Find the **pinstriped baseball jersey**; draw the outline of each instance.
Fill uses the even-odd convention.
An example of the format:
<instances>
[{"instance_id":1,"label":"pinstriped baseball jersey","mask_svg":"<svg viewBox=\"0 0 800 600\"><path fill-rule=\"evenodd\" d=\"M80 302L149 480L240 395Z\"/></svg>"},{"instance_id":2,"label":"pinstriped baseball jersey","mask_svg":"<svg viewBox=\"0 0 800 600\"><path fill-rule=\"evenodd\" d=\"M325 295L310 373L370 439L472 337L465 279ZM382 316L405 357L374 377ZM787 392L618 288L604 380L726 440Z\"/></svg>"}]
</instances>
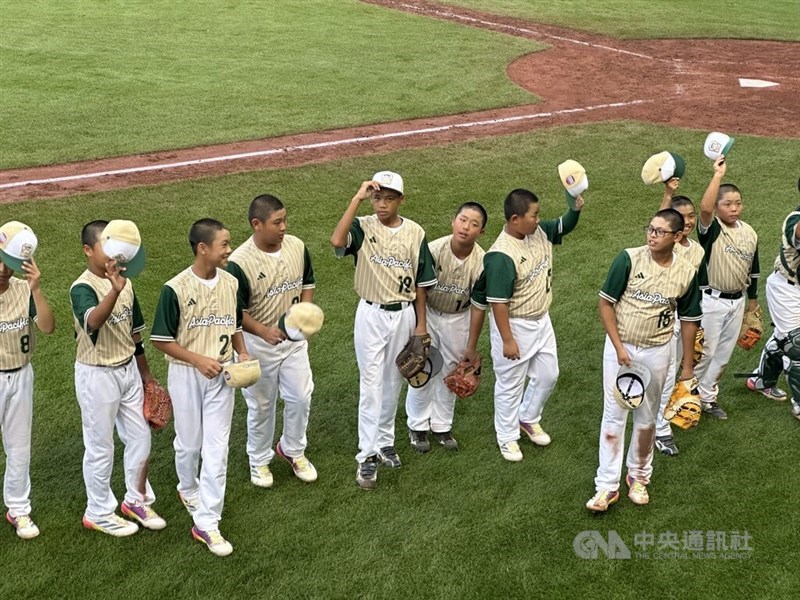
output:
<instances>
[{"instance_id":1,"label":"pinstriped baseball jersey","mask_svg":"<svg viewBox=\"0 0 800 600\"><path fill-rule=\"evenodd\" d=\"M689 246L684 246L678 242L674 246L674 252L689 262L698 271L704 259L704 249L699 243L689 238Z\"/></svg>"},{"instance_id":2,"label":"pinstriped baseball jersey","mask_svg":"<svg viewBox=\"0 0 800 600\"><path fill-rule=\"evenodd\" d=\"M119 294L111 313L105 323L97 330L89 330L88 325L88 316L112 289L111 282L86 270L71 286L70 295L76 339L78 343L76 361L86 365L105 366L118 366L130 360L135 350L132 334L146 329L144 320L130 280L126 280L126 285Z\"/></svg>"},{"instance_id":3,"label":"pinstriped baseball jersey","mask_svg":"<svg viewBox=\"0 0 800 600\"><path fill-rule=\"evenodd\" d=\"M719 218L715 217L708 229L704 231L702 226L698 226L698 237L705 250L709 287L722 292L731 293L743 291L749 287L759 275L758 256L758 240L756 232L747 224L740 220L737 227L728 227Z\"/></svg>"},{"instance_id":4,"label":"pinstriped baseball jersey","mask_svg":"<svg viewBox=\"0 0 800 600\"><path fill-rule=\"evenodd\" d=\"M535 232L521 240L509 235L504 229L484 257L484 266L486 273L487 288L486 295L489 303L509 303L509 317L530 318L538 318L549 310L552 300L551 284L552 266L552 245L542 227L538 227Z\"/></svg>"},{"instance_id":5,"label":"pinstriped baseball jersey","mask_svg":"<svg viewBox=\"0 0 800 600\"><path fill-rule=\"evenodd\" d=\"M670 266L662 267L653 260L648 246L623 250L612 263L599 296L614 304L619 335L623 342L642 347L652 347L669 342L672 336L675 310L681 315L681 321L700 321L702 315L700 294L694 266L673 252L673 260Z\"/></svg>"},{"instance_id":6,"label":"pinstriped baseball jersey","mask_svg":"<svg viewBox=\"0 0 800 600\"><path fill-rule=\"evenodd\" d=\"M415 300L417 287L429 287L436 283L433 262L423 228L411 220L404 217L399 228L390 228L383 225L375 214L356 218L349 229L347 246L341 255L353 255L355 259L354 287L357 294L365 300L382 305Z\"/></svg>"},{"instance_id":7,"label":"pinstriped baseball jersey","mask_svg":"<svg viewBox=\"0 0 800 600\"><path fill-rule=\"evenodd\" d=\"M28 364L35 345L35 336L31 323L36 317L36 312L28 282L11 276L8 289L0 295L0 370L12 370L20 368Z\"/></svg>"},{"instance_id":8,"label":"pinstriped baseball jersey","mask_svg":"<svg viewBox=\"0 0 800 600\"><path fill-rule=\"evenodd\" d=\"M483 270L483 259L485 252L477 243L468 257L462 261L453 254L451 247L452 234L433 241L428 245L434 262L437 282L435 286L428 291L427 298L427 306L444 313L453 313L469 311L470 297L475 282Z\"/></svg>"},{"instance_id":9,"label":"pinstriped baseball jersey","mask_svg":"<svg viewBox=\"0 0 800 600\"><path fill-rule=\"evenodd\" d=\"M252 236L243 244L233 252L229 259L227 270L237 278L239 286L239 302L244 310L260 323L270 326L275 326L282 315L288 310L292 303L299 302L302 290L315 288L315 281L309 253L300 239L290 235L285 235L278 253L266 253L257 247Z\"/></svg>"},{"instance_id":10,"label":"pinstriped baseball jersey","mask_svg":"<svg viewBox=\"0 0 800 600\"><path fill-rule=\"evenodd\" d=\"M152 341L175 342L191 352L223 362L227 362L233 359L232 336L241 330L241 307L237 304L238 282L236 277L221 269L217 269L216 282L209 288L189 267L164 284L158 303L151 337ZM188 364L167 355L166 360L179 364Z\"/></svg>"},{"instance_id":11,"label":"pinstriped baseball jersey","mask_svg":"<svg viewBox=\"0 0 800 600\"><path fill-rule=\"evenodd\" d=\"M800 209L790 213L784 221L781 229L782 233L781 246L779 253L775 261L774 269L778 271L791 281L797 281L800 264L800 240L796 239L795 232L797 225L800 221Z\"/></svg>"}]
</instances>

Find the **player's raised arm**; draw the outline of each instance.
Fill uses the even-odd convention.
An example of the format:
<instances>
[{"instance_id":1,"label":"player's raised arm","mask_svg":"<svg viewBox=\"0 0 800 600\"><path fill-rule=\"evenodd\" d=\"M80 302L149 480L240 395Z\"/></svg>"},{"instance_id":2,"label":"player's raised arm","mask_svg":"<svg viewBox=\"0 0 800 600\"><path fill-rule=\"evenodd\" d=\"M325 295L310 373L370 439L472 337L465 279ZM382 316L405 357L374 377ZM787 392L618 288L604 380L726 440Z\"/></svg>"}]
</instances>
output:
<instances>
[{"instance_id":1,"label":"player's raised arm","mask_svg":"<svg viewBox=\"0 0 800 600\"><path fill-rule=\"evenodd\" d=\"M377 190L381 187L377 181L363 181L358 191L351 200L343 215L336 226L330 240L334 248L343 248L347 247L348 234L361 202L370 198L373 191Z\"/></svg>"},{"instance_id":2,"label":"player's raised arm","mask_svg":"<svg viewBox=\"0 0 800 600\"><path fill-rule=\"evenodd\" d=\"M676 177L673 177L664 183L664 192L659 210L667 209L672 207L672 199L680 184L680 179Z\"/></svg>"},{"instance_id":3,"label":"player's raised arm","mask_svg":"<svg viewBox=\"0 0 800 600\"><path fill-rule=\"evenodd\" d=\"M715 208L720 186L727 170L727 165L725 156L721 156L713 163L714 172L701 201L700 212L700 223L702 227L707 229L711 224L713 219Z\"/></svg>"},{"instance_id":4,"label":"player's raised arm","mask_svg":"<svg viewBox=\"0 0 800 600\"><path fill-rule=\"evenodd\" d=\"M55 318L49 305L41 290L40 285L41 274L35 261L32 257L30 260L22 263L22 269L25 273L29 286L36 313L36 324L38 329L46 334L54 333L55 327Z\"/></svg>"}]
</instances>

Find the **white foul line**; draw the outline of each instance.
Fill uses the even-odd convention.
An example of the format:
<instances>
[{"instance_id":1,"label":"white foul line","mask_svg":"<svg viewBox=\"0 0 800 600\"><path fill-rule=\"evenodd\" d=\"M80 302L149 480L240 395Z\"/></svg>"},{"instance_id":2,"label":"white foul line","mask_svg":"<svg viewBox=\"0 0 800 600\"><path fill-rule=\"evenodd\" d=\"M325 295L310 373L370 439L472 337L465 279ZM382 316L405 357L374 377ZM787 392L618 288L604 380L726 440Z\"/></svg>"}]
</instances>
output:
<instances>
[{"instance_id":1,"label":"white foul line","mask_svg":"<svg viewBox=\"0 0 800 600\"><path fill-rule=\"evenodd\" d=\"M414 136L453 130L501 124L519 121L545 118L568 114L579 113L609 108L617 108L646 103L651 100L635 100L631 101L604 104L546 112L438 126L419 129L356 137L338 140L297 145L257 151L189 160L162 164L157 164L74 175L0 184L0 189L56 183L154 171L174 169L191 166L268 156L290 152L334 147L387 139Z\"/></svg>"},{"instance_id":2,"label":"white foul line","mask_svg":"<svg viewBox=\"0 0 800 600\"><path fill-rule=\"evenodd\" d=\"M542 37L546 37L561 41L592 47L652 60L651 56L608 46L588 42L556 35L534 31L529 29L496 22L479 19L448 11L441 11L433 9L428 9L411 4L399 4L404 8L438 16L452 18L473 23L504 29L519 33Z\"/></svg>"}]
</instances>

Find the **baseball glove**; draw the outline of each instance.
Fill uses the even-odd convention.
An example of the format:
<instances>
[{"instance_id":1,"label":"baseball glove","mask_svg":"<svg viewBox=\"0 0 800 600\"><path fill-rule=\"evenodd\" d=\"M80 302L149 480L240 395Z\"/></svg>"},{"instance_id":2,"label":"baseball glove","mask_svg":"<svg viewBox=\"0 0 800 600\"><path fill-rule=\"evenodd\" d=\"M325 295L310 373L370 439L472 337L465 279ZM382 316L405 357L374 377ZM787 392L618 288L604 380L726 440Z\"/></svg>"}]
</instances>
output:
<instances>
[{"instance_id":1,"label":"baseball glove","mask_svg":"<svg viewBox=\"0 0 800 600\"><path fill-rule=\"evenodd\" d=\"M763 330L762 311L759 305L755 310L751 311L747 310L744 315L737 344L741 347L748 350L752 349L760 340Z\"/></svg>"},{"instance_id":2,"label":"baseball glove","mask_svg":"<svg viewBox=\"0 0 800 600\"><path fill-rule=\"evenodd\" d=\"M429 354L429 348L431 344L431 337L427 333L423 335L413 335L406 344L396 358L396 365L402 376L407 379L411 378L420 372L424 367Z\"/></svg>"},{"instance_id":3,"label":"baseball glove","mask_svg":"<svg viewBox=\"0 0 800 600\"><path fill-rule=\"evenodd\" d=\"M475 365L465 361L461 361L452 372L445 377L444 381L448 388L460 398L465 398L473 395L476 391L480 384L481 379L480 377L481 371L479 362Z\"/></svg>"},{"instance_id":4,"label":"baseball glove","mask_svg":"<svg viewBox=\"0 0 800 600\"><path fill-rule=\"evenodd\" d=\"M698 327L696 332L695 339L693 354L693 366L696 366L704 355L704 345L705 343L704 330L702 327Z\"/></svg>"},{"instance_id":5,"label":"baseball glove","mask_svg":"<svg viewBox=\"0 0 800 600\"><path fill-rule=\"evenodd\" d=\"M143 413L146 420L152 429L160 429L166 426L172 415L172 406L171 399L167 391L155 380L150 380L144 387Z\"/></svg>"},{"instance_id":6,"label":"baseball glove","mask_svg":"<svg viewBox=\"0 0 800 600\"><path fill-rule=\"evenodd\" d=\"M702 410L699 393L697 389L698 383L697 378L694 378L677 382L675 386L672 394L663 414L664 418L682 429L689 429L697 425L699 422Z\"/></svg>"}]
</instances>

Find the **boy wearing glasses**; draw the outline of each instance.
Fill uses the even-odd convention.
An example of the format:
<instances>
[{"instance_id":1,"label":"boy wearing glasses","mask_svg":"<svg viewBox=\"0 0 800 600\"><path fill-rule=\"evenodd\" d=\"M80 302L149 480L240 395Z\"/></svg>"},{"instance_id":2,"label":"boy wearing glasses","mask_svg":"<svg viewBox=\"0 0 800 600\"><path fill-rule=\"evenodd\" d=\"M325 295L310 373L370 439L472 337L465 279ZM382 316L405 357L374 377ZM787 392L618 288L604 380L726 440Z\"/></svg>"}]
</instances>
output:
<instances>
[{"instance_id":1,"label":"boy wearing glasses","mask_svg":"<svg viewBox=\"0 0 800 600\"><path fill-rule=\"evenodd\" d=\"M643 505L649 502L647 486L650 482L657 412L668 369L675 311L680 315L683 352L681 380L693 378L692 351L698 322L701 318L700 295L694 266L674 252L674 246L683 239L684 219L674 208L658 211L646 229L647 245L622 251L612 263L600 293L599 308L600 316L607 334L603 356L603 377L604 403L599 445L599 465L595 479L596 493L585 505L593 512L603 512L618 501L624 446L624 436L629 410L621 407L613 396L620 365L630 366L635 362L647 368L651 374L650 383L645 390L642 404L634 411L632 432L627 454L627 473L628 497L636 504Z\"/></svg>"},{"instance_id":2,"label":"boy wearing glasses","mask_svg":"<svg viewBox=\"0 0 800 600\"><path fill-rule=\"evenodd\" d=\"M757 307L757 286L759 274L758 241L756 232L740 218L742 210L741 191L733 184L721 184L728 168L722 155L714 163L714 173L701 202L698 238L705 251L705 261L708 274L708 288L704 289L702 300L703 317L702 323L705 333L704 354L695 369L698 380L703 411L717 419L727 419L727 414L718 404L718 382L732 354L738 338L745 309L745 293L751 310Z\"/></svg>"}]
</instances>

